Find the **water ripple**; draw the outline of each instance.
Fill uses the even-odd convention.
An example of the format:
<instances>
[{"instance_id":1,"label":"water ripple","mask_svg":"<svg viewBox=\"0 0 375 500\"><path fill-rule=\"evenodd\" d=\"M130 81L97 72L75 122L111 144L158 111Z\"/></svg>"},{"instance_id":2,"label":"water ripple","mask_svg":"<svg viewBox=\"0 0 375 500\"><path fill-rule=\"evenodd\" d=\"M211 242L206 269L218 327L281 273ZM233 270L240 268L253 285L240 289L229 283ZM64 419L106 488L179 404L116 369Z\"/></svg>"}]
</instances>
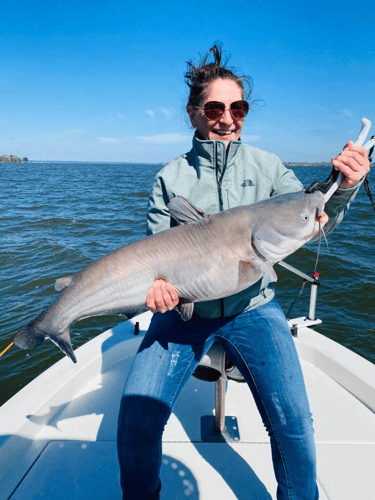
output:
<instances>
[{"instance_id":1,"label":"water ripple","mask_svg":"<svg viewBox=\"0 0 375 500\"><path fill-rule=\"evenodd\" d=\"M106 253L143 237L146 231L145 220L148 195L159 165L67 163L30 163L13 165L7 169L0 169L0 282L2 314L0 332L0 348L7 345L19 329L34 318L58 297L53 284L57 278L77 272ZM339 228L328 237L329 249L323 245L320 260L321 284L318 297L318 315L324 320L319 331L375 362L374 330L375 318L374 302L375 290L374 282L375 264L373 257L375 240L375 216L362 188L346 218ZM62 356L55 346L47 342L40 349L25 351L13 348L0 360L1 404L33 378ZM120 321L120 317L108 316L83 320L72 327L72 342L76 347ZM300 279L277 266L279 300L286 311L302 285ZM317 244L312 244L286 259L293 265L306 272L313 271L315 264ZM296 167L296 173L305 185L328 176L328 169ZM305 316L308 309L308 293L306 291L293 310L293 315ZM375 176L371 171L371 184L375 187Z\"/></svg>"}]
</instances>

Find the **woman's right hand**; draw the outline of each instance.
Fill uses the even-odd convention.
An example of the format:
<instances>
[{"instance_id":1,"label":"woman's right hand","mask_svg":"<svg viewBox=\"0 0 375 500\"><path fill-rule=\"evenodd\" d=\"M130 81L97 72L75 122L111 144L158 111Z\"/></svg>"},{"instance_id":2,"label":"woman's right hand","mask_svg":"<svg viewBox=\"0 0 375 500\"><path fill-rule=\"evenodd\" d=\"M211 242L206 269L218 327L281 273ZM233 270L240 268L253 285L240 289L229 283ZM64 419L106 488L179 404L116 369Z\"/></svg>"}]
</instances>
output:
<instances>
[{"instance_id":1,"label":"woman's right hand","mask_svg":"<svg viewBox=\"0 0 375 500\"><path fill-rule=\"evenodd\" d=\"M146 305L153 313L158 312L163 313L167 311L172 311L179 302L179 297L177 291L174 286L164 280L164 279L161 278L154 280L153 286L149 290L147 294L146 301Z\"/></svg>"}]
</instances>

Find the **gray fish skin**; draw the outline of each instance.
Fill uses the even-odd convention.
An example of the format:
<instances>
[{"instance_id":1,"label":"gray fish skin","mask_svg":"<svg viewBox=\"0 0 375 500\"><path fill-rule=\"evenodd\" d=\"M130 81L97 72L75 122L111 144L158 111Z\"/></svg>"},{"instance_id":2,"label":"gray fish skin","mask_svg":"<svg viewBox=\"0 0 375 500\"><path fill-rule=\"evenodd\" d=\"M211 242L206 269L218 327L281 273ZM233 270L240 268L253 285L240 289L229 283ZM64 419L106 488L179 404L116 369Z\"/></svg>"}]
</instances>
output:
<instances>
[{"instance_id":1,"label":"gray fish skin","mask_svg":"<svg viewBox=\"0 0 375 500\"><path fill-rule=\"evenodd\" d=\"M16 345L25 349L38 346L47 338L54 342L72 361L77 362L70 341L69 329L71 324L84 318L106 314L132 314L141 310L145 304L147 292L152 286L155 279L162 278L174 285L181 299L178 309L185 320L190 319L195 302L223 298L244 290L267 274L273 282L277 280L273 265L294 252L318 233L319 227L316 217L322 213L324 208L324 195L318 191L310 194L301 192L271 198L256 204L231 209L212 215L207 215L188 200L180 197L173 198L169 205L171 215L183 224L123 247L106 255L77 274L57 280L55 288L64 291L55 302L34 320L19 331L14 340Z\"/></svg>"}]
</instances>

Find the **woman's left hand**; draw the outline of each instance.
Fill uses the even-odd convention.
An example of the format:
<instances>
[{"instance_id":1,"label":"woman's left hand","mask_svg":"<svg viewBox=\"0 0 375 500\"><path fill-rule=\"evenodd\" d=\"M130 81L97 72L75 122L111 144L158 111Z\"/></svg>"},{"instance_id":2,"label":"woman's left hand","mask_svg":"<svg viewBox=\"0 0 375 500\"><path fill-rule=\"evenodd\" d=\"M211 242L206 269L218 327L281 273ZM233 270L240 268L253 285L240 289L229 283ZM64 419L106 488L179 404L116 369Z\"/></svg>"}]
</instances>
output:
<instances>
[{"instance_id":1,"label":"woman's left hand","mask_svg":"<svg viewBox=\"0 0 375 500\"><path fill-rule=\"evenodd\" d=\"M334 159L332 161L333 167L342 172L344 176L344 180L340 183L340 188L352 188L370 171L370 163L368 159L368 153L363 147L354 145L353 141L349 141L342 152Z\"/></svg>"}]
</instances>

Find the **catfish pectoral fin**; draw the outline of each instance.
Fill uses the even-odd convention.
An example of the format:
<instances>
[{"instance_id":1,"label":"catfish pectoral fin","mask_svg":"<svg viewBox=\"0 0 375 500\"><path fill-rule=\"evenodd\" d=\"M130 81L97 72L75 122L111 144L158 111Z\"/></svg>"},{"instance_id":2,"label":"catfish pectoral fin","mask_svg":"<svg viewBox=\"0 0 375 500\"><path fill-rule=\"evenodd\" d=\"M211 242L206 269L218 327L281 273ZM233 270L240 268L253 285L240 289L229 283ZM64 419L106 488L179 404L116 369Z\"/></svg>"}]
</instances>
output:
<instances>
[{"instance_id":1,"label":"catfish pectoral fin","mask_svg":"<svg viewBox=\"0 0 375 500\"><path fill-rule=\"evenodd\" d=\"M201 208L197 207L188 199L181 196L176 196L169 201L168 208L172 217L179 223L183 224L196 222L200 220L204 220L207 216L205 212Z\"/></svg>"},{"instance_id":2,"label":"catfish pectoral fin","mask_svg":"<svg viewBox=\"0 0 375 500\"><path fill-rule=\"evenodd\" d=\"M40 346L43 342L45 338L45 335L37 331L35 327L35 320L24 327L15 335L14 340L15 345L23 349L28 349Z\"/></svg>"},{"instance_id":3,"label":"catfish pectoral fin","mask_svg":"<svg viewBox=\"0 0 375 500\"><path fill-rule=\"evenodd\" d=\"M194 309L194 303L192 302L186 302L182 299L178 305L177 304L176 308L180 314L183 321L187 321L191 319Z\"/></svg>"},{"instance_id":4,"label":"catfish pectoral fin","mask_svg":"<svg viewBox=\"0 0 375 500\"><path fill-rule=\"evenodd\" d=\"M69 328L62 334L57 336L54 336L48 337L53 343L59 347L61 351L65 354L75 363L77 363L77 360L75 355L70 341L70 337Z\"/></svg>"}]
</instances>

